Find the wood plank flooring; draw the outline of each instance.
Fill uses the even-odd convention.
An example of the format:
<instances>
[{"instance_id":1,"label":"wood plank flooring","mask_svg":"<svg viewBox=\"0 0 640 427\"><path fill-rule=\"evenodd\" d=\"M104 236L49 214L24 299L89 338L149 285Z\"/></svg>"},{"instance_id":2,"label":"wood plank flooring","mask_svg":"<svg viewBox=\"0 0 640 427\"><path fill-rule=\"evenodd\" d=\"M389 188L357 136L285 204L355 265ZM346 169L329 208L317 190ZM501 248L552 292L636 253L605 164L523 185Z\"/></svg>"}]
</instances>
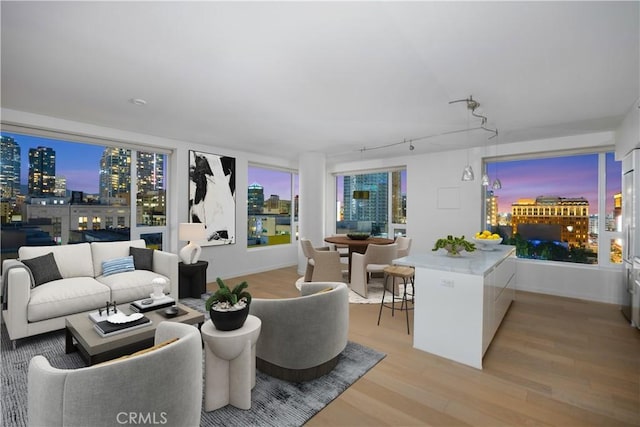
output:
<instances>
[{"instance_id":1,"label":"wood plank flooring","mask_svg":"<svg viewBox=\"0 0 640 427\"><path fill-rule=\"evenodd\" d=\"M640 331L629 326L623 318L617 306L519 291L484 359L484 370L478 370L412 348L412 336L407 335L404 314L392 318L388 310L384 311L380 326L376 326L379 304L350 304L349 339L387 354L383 360L308 422L308 426L597 426L640 426ZM299 277L294 266L258 274L225 279L231 285L247 279L252 296L264 298L294 297L298 295L294 282ZM210 290L218 286L211 282ZM463 322L465 313L459 313Z\"/></svg>"}]
</instances>

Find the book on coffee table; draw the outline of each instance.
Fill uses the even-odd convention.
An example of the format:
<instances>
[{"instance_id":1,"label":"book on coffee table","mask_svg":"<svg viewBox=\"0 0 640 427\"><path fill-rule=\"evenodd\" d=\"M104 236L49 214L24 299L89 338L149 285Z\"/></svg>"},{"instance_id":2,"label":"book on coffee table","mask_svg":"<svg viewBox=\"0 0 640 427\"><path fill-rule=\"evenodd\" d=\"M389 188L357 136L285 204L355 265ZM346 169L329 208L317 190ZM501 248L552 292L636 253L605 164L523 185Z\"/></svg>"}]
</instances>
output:
<instances>
[{"instance_id":1,"label":"book on coffee table","mask_svg":"<svg viewBox=\"0 0 640 427\"><path fill-rule=\"evenodd\" d=\"M94 324L94 328L98 333L100 335L104 337L109 336L139 328L149 325L152 323L150 319L144 316L137 320L125 323L112 323L108 321L99 321Z\"/></svg>"},{"instance_id":2,"label":"book on coffee table","mask_svg":"<svg viewBox=\"0 0 640 427\"><path fill-rule=\"evenodd\" d=\"M165 295L161 298L148 298L140 300L133 301L130 305L130 307L133 311L142 313L168 307L175 305L175 299Z\"/></svg>"}]
</instances>

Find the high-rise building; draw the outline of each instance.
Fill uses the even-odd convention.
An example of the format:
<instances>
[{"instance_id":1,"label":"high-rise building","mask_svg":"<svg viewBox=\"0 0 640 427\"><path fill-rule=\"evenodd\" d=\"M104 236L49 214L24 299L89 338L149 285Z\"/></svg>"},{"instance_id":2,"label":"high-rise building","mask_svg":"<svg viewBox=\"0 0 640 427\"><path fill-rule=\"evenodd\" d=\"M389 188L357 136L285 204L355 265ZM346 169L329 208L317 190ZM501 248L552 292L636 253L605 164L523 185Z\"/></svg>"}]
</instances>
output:
<instances>
[{"instance_id":1,"label":"high-rise building","mask_svg":"<svg viewBox=\"0 0 640 427\"><path fill-rule=\"evenodd\" d=\"M39 146L36 148L30 148L29 153L28 195L32 196L48 196L54 194L55 186L56 156L54 150L49 147Z\"/></svg>"},{"instance_id":2,"label":"high-rise building","mask_svg":"<svg viewBox=\"0 0 640 427\"><path fill-rule=\"evenodd\" d=\"M12 137L2 136L0 146L0 198L13 198L20 194L21 153L20 146Z\"/></svg>"},{"instance_id":3,"label":"high-rise building","mask_svg":"<svg viewBox=\"0 0 640 427\"><path fill-rule=\"evenodd\" d=\"M150 192L162 190L164 187L164 154L143 152L137 152L137 184L138 192Z\"/></svg>"},{"instance_id":4,"label":"high-rise building","mask_svg":"<svg viewBox=\"0 0 640 427\"><path fill-rule=\"evenodd\" d=\"M55 178L55 182L54 195L60 197L65 197L66 195L66 187L67 183L66 178L65 176L57 175Z\"/></svg>"},{"instance_id":5,"label":"high-rise building","mask_svg":"<svg viewBox=\"0 0 640 427\"><path fill-rule=\"evenodd\" d=\"M372 228L371 232L375 234L387 232L388 192L388 173L378 173L344 176L344 188L343 192L344 208L343 216L345 221L368 221L372 223Z\"/></svg>"},{"instance_id":6,"label":"high-rise building","mask_svg":"<svg viewBox=\"0 0 640 427\"><path fill-rule=\"evenodd\" d=\"M512 204L512 219L511 219L513 234L518 233L519 226L526 225L556 225L559 240L573 246L582 246L588 244L589 222L589 203L584 197L574 198L566 198L554 196L541 196L534 199L521 199Z\"/></svg>"},{"instance_id":7,"label":"high-rise building","mask_svg":"<svg viewBox=\"0 0 640 427\"><path fill-rule=\"evenodd\" d=\"M392 221L395 223L406 223L406 197L403 196L401 190L401 171L393 171L392 174Z\"/></svg>"},{"instance_id":8,"label":"high-rise building","mask_svg":"<svg viewBox=\"0 0 640 427\"><path fill-rule=\"evenodd\" d=\"M130 177L131 158L130 150L121 148L110 147L106 147L102 155L100 162L100 170L99 185L101 203L112 204L120 199L125 204L130 204L131 175Z\"/></svg>"},{"instance_id":9,"label":"high-rise building","mask_svg":"<svg viewBox=\"0 0 640 427\"><path fill-rule=\"evenodd\" d=\"M254 183L248 186L248 214L260 214L263 212L264 204L264 187L257 183Z\"/></svg>"},{"instance_id":10,"label":"high-rise building","mask_svg":"<svg viewBox=\"0 0 640 427\"><path fill-rule=\"evenodd\" d=\"M498 195L497 197L491 189L486 192L486 225L489 226L494 227L498 226Z\"/></svg>"}]
</instances>

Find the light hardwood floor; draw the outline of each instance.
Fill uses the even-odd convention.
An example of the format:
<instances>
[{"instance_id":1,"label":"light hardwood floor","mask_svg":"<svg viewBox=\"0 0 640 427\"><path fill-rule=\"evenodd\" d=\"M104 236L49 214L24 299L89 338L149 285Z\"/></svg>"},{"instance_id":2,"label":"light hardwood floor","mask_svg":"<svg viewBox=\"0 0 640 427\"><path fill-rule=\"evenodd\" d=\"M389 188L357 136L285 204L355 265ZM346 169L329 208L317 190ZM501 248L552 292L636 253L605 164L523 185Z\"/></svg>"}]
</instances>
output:
<instances>
[{"instance_id":1,"label":"light hardwood floor","mask_svg":"<svg viewBox=\"0 0 640 427\"><path fill-rule=\"evenodd\" d=\"M418 426L433 425L456 426L609 426L640 425L640 331L632 328L625 322L617 306L518 291L513 303L484 358L484 370L477 370L412 348L412 336L407 335L404 316L391 317L388 311L384 311L380 326L376 326L379 305L350 304L349 339L385 353L384 359L308 422L307 426ZM295 266L252 275L226 279L231 285L247 279L253 296L264 298L294 297L298 295L294 283L298 276ZM464 321L464 313L460 313L460 321Z\"/></svg>"}]
</instances>

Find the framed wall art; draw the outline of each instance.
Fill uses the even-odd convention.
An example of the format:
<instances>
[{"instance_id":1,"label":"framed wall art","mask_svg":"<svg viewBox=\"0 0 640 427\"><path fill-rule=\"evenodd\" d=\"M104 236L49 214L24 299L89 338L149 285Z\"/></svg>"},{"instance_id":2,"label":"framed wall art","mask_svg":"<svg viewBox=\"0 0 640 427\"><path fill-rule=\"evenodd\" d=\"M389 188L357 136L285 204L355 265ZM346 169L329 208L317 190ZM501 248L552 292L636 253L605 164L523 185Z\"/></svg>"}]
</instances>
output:
<instances>
[{"instance_id":1,"label":"framed wall art","mask_svg":"<svg viewBox=\"0 0 640 427\"><path fill-rule=\"evenodd\" d=\"M235 221L236 217L235 192L235 158L190 150L189 155L189 222L205 224L206 239L197 243L204 246L235 244Z\"/></svg>"}]
</instances>

